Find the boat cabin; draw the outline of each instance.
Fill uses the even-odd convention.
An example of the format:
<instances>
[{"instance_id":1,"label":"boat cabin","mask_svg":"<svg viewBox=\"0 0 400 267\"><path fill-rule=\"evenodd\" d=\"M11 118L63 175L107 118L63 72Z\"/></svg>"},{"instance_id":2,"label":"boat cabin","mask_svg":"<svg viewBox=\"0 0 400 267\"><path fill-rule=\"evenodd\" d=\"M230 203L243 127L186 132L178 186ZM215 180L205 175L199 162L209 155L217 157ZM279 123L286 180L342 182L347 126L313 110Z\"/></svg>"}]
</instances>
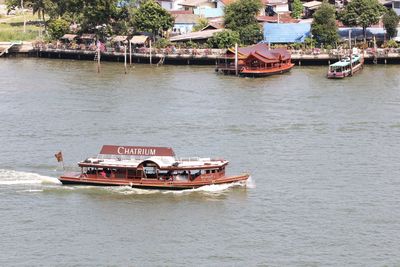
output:
<instances>
[{"instance_id":1,"label":"boat cabin","mask_svg":"<svg viewBox=\"0 0 400 267\"><path fill-rule=\"evenodd\" d=\"M225 176L225 168L229 161L221 159L201 158L196 157L188 158L176 158L174 152L171 148L161 147L116 146L104 145L97 156L88 158L78 163L81 168L81 176L87 178L101 179L142 180L186 181L193 181L197 179L205 180L210 179L217 179Z\"/></svg>"}]
</instances>

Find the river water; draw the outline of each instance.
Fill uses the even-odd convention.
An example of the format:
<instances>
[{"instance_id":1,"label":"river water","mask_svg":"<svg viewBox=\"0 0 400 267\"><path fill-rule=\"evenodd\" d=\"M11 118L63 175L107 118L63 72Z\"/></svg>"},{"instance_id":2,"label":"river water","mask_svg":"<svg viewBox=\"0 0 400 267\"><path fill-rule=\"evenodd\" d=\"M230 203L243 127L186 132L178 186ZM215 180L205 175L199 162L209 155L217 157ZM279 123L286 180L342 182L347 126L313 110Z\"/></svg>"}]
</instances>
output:
<instances>
[{"instance_id":1,"label":"river water","mask_svg":"<svg viewBox=\"0 0 400 267\"><path fill-rule=\"evenodd\" d=\"M84 266L400 266L400 115L399 66L366 66L360 74L341 81L327 80L325 67L297 67L286 75L255 79L239 78L214 74L213 67L135 65L124 75L123 64L104 62L99 75L93 62L23 58L0 59L0 265ZM167 146L173 147L178 156L202 156L223 157L230 160L229 174L251 171L252 178L247 187L211 186L186 192L167 192L112 188L61 186L56 179L62 172L53 155L62 149L67 170L74 170L78 161L98 153L103 144Z\"/></svg>"}]
</instances>

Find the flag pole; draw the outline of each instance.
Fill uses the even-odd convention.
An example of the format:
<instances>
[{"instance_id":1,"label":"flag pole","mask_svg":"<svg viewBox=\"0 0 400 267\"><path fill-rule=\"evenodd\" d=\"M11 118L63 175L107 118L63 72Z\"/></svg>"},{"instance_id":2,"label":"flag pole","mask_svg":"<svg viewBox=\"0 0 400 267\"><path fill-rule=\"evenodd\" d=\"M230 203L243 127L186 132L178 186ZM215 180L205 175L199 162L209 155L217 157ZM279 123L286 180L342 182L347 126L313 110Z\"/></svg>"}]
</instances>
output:
<instances>
[{"instance_id":1,"label":"flag pole","mask_svg":"<svg viewBox=\"0 0 400 267\"><path fill-rule=\"evenodd\" d=\"M54 155L58 162L62 162L60 163L64 171L65 171L65 168L63 158L62 151L60 150L59 152Z\"/></svg>"}]
</instances>

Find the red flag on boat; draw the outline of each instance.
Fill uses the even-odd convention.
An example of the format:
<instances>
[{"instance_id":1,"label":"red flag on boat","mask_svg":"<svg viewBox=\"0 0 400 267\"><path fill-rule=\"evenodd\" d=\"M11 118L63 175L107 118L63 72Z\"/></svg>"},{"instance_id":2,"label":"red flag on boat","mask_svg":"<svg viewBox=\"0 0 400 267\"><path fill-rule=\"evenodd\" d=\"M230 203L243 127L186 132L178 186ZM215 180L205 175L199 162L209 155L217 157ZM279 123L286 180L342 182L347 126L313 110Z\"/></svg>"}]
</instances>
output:
<instances>
[{"instance_id":1,"label":"red flag on boat","mask_svg":"<svg viewBox=\"0 0 400 267\"><path fill-rule=\"evenodd\" d=\"M63 156L61 151L59 151L59 152L55 154L55 156L58 162L62 162L63 160Z\"/></svg>"}]
</instances>

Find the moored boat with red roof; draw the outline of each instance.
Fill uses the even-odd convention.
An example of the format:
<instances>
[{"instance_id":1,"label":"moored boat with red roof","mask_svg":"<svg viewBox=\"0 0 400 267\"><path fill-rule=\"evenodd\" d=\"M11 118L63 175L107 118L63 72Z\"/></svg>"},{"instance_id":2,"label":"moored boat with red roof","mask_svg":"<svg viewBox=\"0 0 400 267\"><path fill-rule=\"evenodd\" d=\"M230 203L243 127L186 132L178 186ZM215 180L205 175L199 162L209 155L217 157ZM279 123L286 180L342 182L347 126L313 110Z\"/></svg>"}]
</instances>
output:
<instances>
[{"instance_id":1,"label":"moored boat with red roof","mask_svg":"<svg viewBox=\"0 0 400 267\"><path fill-rule=\"evenodd\" d=\"M255 45L238 48L236 52L235 49L228 49L225 59L225 62L217 65L216 72L227 74L236 74L241 76L254 77L259 77L282 74L291 70L295 66L291 61L291 55L287 49L281 48L270 49L268 45L263 43L260 43Z\"/></svg>"},{"instance_id":2,"label":"moored boat with red roof","mask_svg":"<svg viewBox=\"0 0 400 267\"><path fill-rule=\"evenodd\" d=\"M246 181L249 177L247 173L234 176L226 176L225 171L229 161L222 159L200 158L199 157L187 158L177 158L172 148L162 147L117 146L111 145L104 145L97 156L88 158L78 163L81 169L81 173L67 173L58 178L64 184L90 185L111 186L129 186L134 188L151 189L158 189L177 190L192 189L207 185L233 183Z\"/></svg>"}]
</instances>

